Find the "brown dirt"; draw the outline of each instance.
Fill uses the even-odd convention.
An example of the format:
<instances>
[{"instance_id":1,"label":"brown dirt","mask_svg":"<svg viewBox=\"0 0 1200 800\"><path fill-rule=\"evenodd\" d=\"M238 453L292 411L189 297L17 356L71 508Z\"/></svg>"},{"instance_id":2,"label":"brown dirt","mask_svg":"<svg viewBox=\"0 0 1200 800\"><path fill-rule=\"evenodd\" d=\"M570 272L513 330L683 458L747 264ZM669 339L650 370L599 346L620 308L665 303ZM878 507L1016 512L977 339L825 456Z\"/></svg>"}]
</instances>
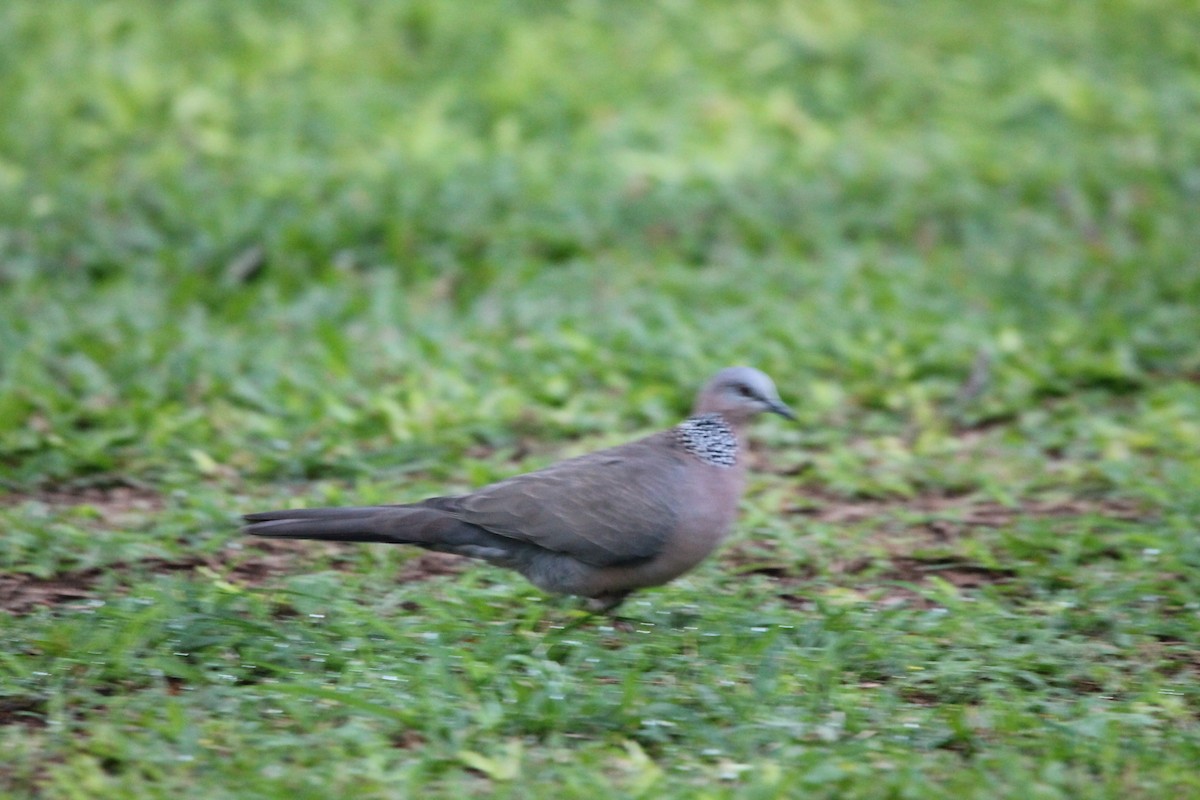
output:
<instances>
[{"instance_id":1,"label":"brown dirt","mask_svg":"<svg viewBox=\"0 0 1200 800\"><path fill-rule=\"evenodd\" d=\"M977 588L986 585L1005 581L1015 576L1015 571L999 568L988 568L956 559L925 560L909 557L897 557L890 560L890 569L883 574L882 579L909 583L920 583L935 577L959 588Z\"/></svg>"},{"instance_id":2,"label":"brown dirt","mask_svg":"<svg viewBox=\"0 0 1200 800\"><path fill-rule=\"evenodd\" d=\"M27 697L14 696L0 699L0 727L12 725L22 725L28 728L42 728L46 726L46 704L43 700Z\"/></svg>"},{"instance_id":3,"label":"brown dirt","mask_svg":"<svg viewBox=\"0 0 1200 800\"><path fill-rule=\"evenodd\" d=\"M54 506L89 506L95 510L100 520L106 523L118 524L132 516L148 514L161 510L165 504L160 494L146 487L122 484L113 486L59 487L39 490L31 493L18 493L0 494L0 506L11 506L31 502Z\"/></svg>"},{"instance_id":4,"label":"brown dirt","mask_svg":"<svg viewBox=\"0 0 1200 800\"><path fill-rule=\"evenodd\" d=\"M1006 583L1016 576L1014 571L1001 568L991 568L953 558L929 560L901 556L892 558L887 569L874 579L878 586L876 602L885 607L901 605L930 608L937 604L909 586L925 584L935 578L945 582L960 590L974 590L990 585Z\"/></svg>"},{"instance_id":5,"label":"brown dirt","mask_svg":"<svg viewBox=\"0 0 1200 800\"><path fill-rule=\"evenodd\" d=\"M227 581L248 586L266 585L278 577L310 569L315 554L324 554L337 567L346 566L345 549L330 544L287 540L252 539L238 541L217 554L176 559L147 558L132 562L117 562L98 567L64 572L45 578L19 573L0 573L0 611L12 614L25 614L39 607L55 606L87 600L95 596L98 585L106 575L116 575L120 591L123 573L136 570L160 573L210 571ZM49 488L29 493L0 494L0 507L32 502L61 507L89 506L104 527L117 527L158 511L166 505L161 495L141 485L117 485ZM468 560L454 555L435 553L419 553L404 563L397 577L399 582L410 582L456 574L464 569ZM5 716L4 708L0 705L0 717Z\"/></svg>"},{"instance_id":6,"label":"brown dirt","mask_svg":"<svg viewBox=\"0 0 1200 800\"><path fill-rule=\"evenodd\" d=\"M765 539L751 539L736 543L726 549L721 556L722 561L730 571L742 575L759 574L787 582L809 579L815 577L815 571L806 565L791 564L778 554L779 546L776 541Z\"/></svg>"},{"instance_id":7,"label":"brown dirt","mask_svg":"<svg viewBox=\"0 0 1200 800\"><path fill-rule=\"evenodd\" d=\"M313 562L314 543L276 540L255 540L236 548L228 548L217 555L172 559L149 558L131 562L117 562L100 567L64 572L49 578L43 578L21 573L0 573L0 610L12 614L25 614L37 608L85 601L95 596L98 585L105 576L117 575L118 591L124 590L123 573L145 571L162 574L206 570L229 582L245 586L263 586L282 576L304 571ZM457 573L463 569L467 560L456 556L438 553L422 553L404 563L396 579L400 582L414 582ZM333 566L344 566L347 562L334 558ZM333 546L323 546L331 555L338 552Z\"/></svg>"},{"instance_id":8,"label":"brown dirt","mask_svg":"<svg viewBox=\"0 0 1200 800\"><path fill-rule=\"evenodd\" d=\"M1147 514L1137 506L1129 501L1102 499L1077 499L1033 501L1011 506L968 496L929 495L900 500L851 500L809 493L804 503L784 509L785 513L801 515L819 522L839 524L851 524L886 518L893 519L899 515L926 515L934 518L925 523L927 527L959 532L971 527L1003 527L1022 517L1076 517L1093 515L1125 520L1143 519Z\"/></svg>"},{"instance_id":9,"label":"brown dirt","mask_svg":"<svg viewBox=\"0 0 1200 800\"><path fill-rule=\"evenodd\" d=\"M91 596L91 589L97 577L92 570L75 573L67 573L48 579L39 578L19 573L0 573L0 608L11 614L27 613L38 606L50 606L78 600L84 600Z\"/></svg>"},{"instance_id":10,"label":"brown dirt","mask_svg":"<svg viewBox=\"0 0 1200 800\"><path fill-rule=\"evenodd\" d=\"M902 604L926 607L934 605L912 588L937 578L965 591L1010 581L1016 573L1008 569L985 566L953 557L918 557L912 553L919 548L946 543L972 534L975 529L1006 527L1023 518L1072 518L1095 516L1121 520L1145 519L1148 514L1131 502L1102 499L1072 499L1029 501L1012 507L970 496L929 495L895 500L850 499L810 492L783 512L821 523L869 528L869 538L882 545L883 555L856 556L831 564L829 577L856 576L878 566L871 578L852 581L855 588L885 607ZM796 588L815 577L815 568L779 556L777 542L758 539L742 542L729 549L723 559L738 573L766 575L776 581L781 589L780 598L801 607L808 602Z\"/></svg>"}]
</instances>

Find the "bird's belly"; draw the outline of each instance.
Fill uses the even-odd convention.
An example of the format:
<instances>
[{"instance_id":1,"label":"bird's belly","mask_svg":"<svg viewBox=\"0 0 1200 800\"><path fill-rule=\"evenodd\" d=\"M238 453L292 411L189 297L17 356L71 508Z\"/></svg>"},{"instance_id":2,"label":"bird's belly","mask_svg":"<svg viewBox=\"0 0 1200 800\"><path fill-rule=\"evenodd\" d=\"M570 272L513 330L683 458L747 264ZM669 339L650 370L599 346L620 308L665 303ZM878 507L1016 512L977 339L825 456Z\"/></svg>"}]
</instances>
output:
<instances>
[{"instance_id":1,"label":"bird's belly","mask_svg":"<svg viewBox=\"0 0 1200 800\"><path fill-rule=\"evenodd\" d=\"M732 530L742 489L741 475L734 475L735 480L708 484L705 491L695 491L681 507L681 511L674 530L665 543L662 551L654 557L645 561L597 570L596 581L604 587L603 592L627 591L664 584L692 569L713 552Z\"/></svg>"}]
</instances>

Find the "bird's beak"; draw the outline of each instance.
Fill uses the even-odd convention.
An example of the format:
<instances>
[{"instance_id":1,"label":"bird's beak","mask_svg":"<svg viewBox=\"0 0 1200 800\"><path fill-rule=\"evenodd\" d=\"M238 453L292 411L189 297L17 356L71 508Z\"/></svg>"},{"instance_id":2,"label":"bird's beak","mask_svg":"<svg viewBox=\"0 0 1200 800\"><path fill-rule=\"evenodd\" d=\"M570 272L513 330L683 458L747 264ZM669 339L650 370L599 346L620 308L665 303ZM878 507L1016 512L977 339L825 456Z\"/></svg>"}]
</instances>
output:
<instances>
[{"instance_id":1,"label":"bird's beak","mask_svg":"<svg viewBox=\"0 0 1200 800\"><path fill-rule=\"evenodd\" d=\"M775 400L770 402L768 409L770 412L775 413L789 420L796 422L797 418L791 409L780 400Z\"/></svg>"}]
</instances>

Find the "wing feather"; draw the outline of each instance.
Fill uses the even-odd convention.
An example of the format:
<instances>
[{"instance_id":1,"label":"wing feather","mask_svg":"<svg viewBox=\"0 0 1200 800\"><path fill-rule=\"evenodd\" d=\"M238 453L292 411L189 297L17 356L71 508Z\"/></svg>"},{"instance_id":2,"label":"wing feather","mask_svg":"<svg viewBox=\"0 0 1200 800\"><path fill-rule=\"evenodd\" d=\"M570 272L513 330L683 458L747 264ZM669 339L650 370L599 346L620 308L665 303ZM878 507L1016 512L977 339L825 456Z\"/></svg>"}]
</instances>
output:
<instances>
[{"instance_id":1,"label":"wing feather","mask_svg":"<svg viewBox=\"0 0 1200 800\"><path fill-rule=\"evenodd\" d=\"M496 534L569 555L588 564L603 567L653 558L660 552L679 519L680 483L685 479L686 461L669 434L664 433L616 447L570 459L538 471L516 476L462 496L433 498L424 503Z\"/></svg>"}]
</instances>

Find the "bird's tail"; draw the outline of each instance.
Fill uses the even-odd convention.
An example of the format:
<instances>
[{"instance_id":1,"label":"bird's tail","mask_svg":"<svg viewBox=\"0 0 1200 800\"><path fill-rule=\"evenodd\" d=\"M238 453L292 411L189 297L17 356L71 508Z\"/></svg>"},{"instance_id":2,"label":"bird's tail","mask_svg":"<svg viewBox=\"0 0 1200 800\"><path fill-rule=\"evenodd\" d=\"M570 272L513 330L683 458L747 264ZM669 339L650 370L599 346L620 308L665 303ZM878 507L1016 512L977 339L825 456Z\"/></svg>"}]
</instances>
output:
<instances>
[{"instance_id":1,"label":"bird's tail","mask_svg":"<svg viewBox=\"0 0 1200 800\"><path fill-rule=\"evenodd\" d=\"M410 506L367 506L359 507L296 509L261 512L244 515L243 533L272 538L307 539L352 542L381 542L403 544L430 544L435 542L437 530L457 522L445 514L432 509Z\"/></svg>"},{"instance_id":2,"label":"bird's tail","mask_svg":"<svg viewBox=\"0 0 1200 800\"><path fill-rule=\"evenodd\" d=\"M419 504L357 507L298 509L261 512L244 515L243 533L271 538L304 539L347 542L376 542L413 545L427 549L463 555L505 565L511 564L525 545L458 519L445 511Z\"/></svg>"}]
</instances>

